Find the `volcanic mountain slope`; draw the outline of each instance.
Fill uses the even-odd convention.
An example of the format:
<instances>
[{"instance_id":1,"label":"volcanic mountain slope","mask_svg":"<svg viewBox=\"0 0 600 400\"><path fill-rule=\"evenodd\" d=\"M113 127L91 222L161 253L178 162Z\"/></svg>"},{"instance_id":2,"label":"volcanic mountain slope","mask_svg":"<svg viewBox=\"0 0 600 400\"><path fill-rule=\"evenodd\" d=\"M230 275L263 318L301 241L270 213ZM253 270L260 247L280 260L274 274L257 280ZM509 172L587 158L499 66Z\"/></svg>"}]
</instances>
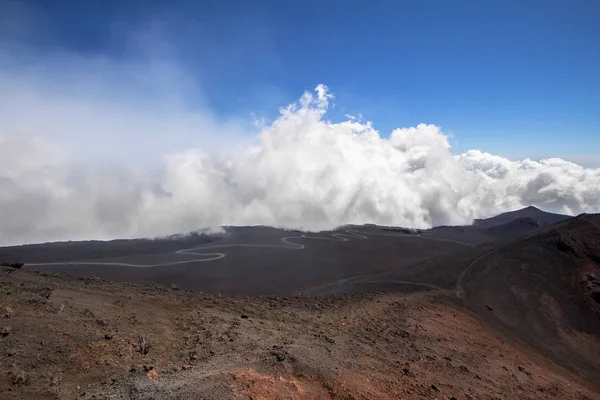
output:
<instances>
[{"instance_id":1,"label":"volcanic mountain slope","mask_svg":"<svg viewBox=\"0 0 600 400\"><path fill-rule=\"evenodd\" d=\"M292 297L232 298L181 291L149 285L118 283L0 267L0 399L212 399L216 400L251 399L393 400L436 399L478 400L549 399L600 400L600 388L540 355L479 319L466 309L450 294L443 291L416 293L380 293L317 297Z\"/></svg>"},{"instance_id":2,"label":"volcanic mountain slope","mask_svg":"<svg viewBox=\"0 0 600 400\"><path fill-rule=\"evenodd\" d=\"M362 277L349 281L342 287L333 287L322 292L364 292L376 290L439 289L453 294L494 327L520 339L567 367L600 383L600 214L578 216L523 235L485 244L447 257L440 257L381 274Z\"/></svg>"},{"instance_id":3,"label":"volcanic mountain slope","mask_svg":"<svg viewBox=\"0 0 600 400\"><path fill-rule=\"evenodd\" d=\"M438 256L445 256L459 252L476 244L496 240L500 237L535 229L549 221L563 216L545 213L533 207L480 221L471 226L442 227L418 232L401 228L370 225L344 227L330 232L310 233L263 227L225 227L222 234L201 234L152 240L148 239L51 243L0 248L0 261L18 261L28 263L25 267L54 272L65 272L79 276L131 282L151 282L167 285L174 284L187 290L236 295L278 295L314 291L338 281L348 280L356 276L384 272L392 268L404 267Z\"/></svg>"},{"instance_id":4,"label":"volcanic mountain slope","mask_svg":"<svg viewBox=\"0 0 600 400\"><path fill-rule=\"evenodd\" d=\"M458 291L469 305L493 325L516 334L522 339L571 368L600 382L600 215L583 215L552 226L530 235L499 244L470 263L468 268L460 277Z\"/></svg>"},{"instance_id":5,"label":"volcanic mountain slope","mask_svg":"<svg viewBox=\"0 0 600 400\"><path fill-rule=\"evenodd\" d=\"M433 255L451 254L471 244L443 239L421 238L416 234L399 235L386 233L377 228L363 227L351 227L329 232L309 233L288 231L267 227L227 227L224 234L211 243L187 247L187 243L169 243L173 250L166 252L152 251L146 254L136 254L118 257L96 258L62 261L58 252L44 264L32 263L27 252L28 246L0 249L0 254L12 254L13 258L26 261L25 268L56 272L65 272L80 276L132 282L153 282L165 285L175 284L182 289L231 295L279 295L303 292L328 285L338 280L362 274L385 271L393 266L406 265L429 258ZM78 254L84 255L88 244L82 243ZM45 245L34 246L37 250Z\"/></svg>"},{"instance_id":6,"label":"volcanic mountain slope","mask_svg":"<svg viewBox=\"0 0 600 400\"><path fill-rule=\"evenodd\" d=\"M519 236L468 248L461 252L338 285L339 289L393 289L397 292L311 297L224 297L148 285L120 283L2 267L0 277L0 397L12 399L79 398L183 399L188 398L211 399L486 399L600 399L598 372L598 319L600 216L584 215Z\"/></svg>"},{"instance_id":7,"label":"volcanic mountain slope","mask_svg":"<svg viewBox=\"0 0 600 400\"><path fill-rule=\"evenodd\" d=\"M496 240L500 238L521 234L570 218L569 216L551 213L543 211L535 207L531 206L518 210L504 213L490 218L475 220L472 225L462 226L445 226L435 227L425 233L433 235L437 237L458 240L469 241L470 243L479 244Z\"/></svg>"},{"instance_id":8,"label":"volcanic mountain slope","mask_svg":"<svg viewBox=\"0 0 600 400\"><path fill-rule=\"evenodd\" d=\"M483 232L489 235L497 237L501 237L512 236L528 232L539 228L543 226L539 221L533 218L529 217L521 217L502 224L488 227L481 230Z\"/></svg>"},{"instance_id":9,"label":"volcanic mountain slope","mask_svg":"<svg viewBox=\"0 0 600 400\"><path fill-rule=\"evenodd\" d=\"M541 225L548 225L568 219L570 217L565 215L546 212L539 209L533 206L530 206L516 211L507 212L491 218L475 220L473 226L474 226L481 230L505 224L515 220L524 218L536 221Z\"/></svg>"},{"instance_id":10,"label":"volcanic mountain slope","mask_svg":"<svg viewBox=\"0 0 600 400\"><path fill-rule=\"evenodd\" d=\"M221 238L220 234L202 233L195 232L187 235L175 235L163 238L151 239L120 239L105 241L98 240L53 242L12 246L0 247L0 260L7 261L34 263L62 261L67 262L76 260L126 257L171 252L182 248L206 245Z\"/></svg>"}]
</instances>

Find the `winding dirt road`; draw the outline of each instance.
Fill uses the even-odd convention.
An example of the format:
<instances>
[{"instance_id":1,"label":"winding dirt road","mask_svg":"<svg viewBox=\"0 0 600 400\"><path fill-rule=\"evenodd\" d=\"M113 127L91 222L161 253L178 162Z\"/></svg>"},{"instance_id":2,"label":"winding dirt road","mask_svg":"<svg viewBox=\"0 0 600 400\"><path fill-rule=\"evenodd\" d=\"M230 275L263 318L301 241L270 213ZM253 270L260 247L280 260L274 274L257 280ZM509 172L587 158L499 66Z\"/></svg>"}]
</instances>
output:
<instances>
[{"instance_id":1,"label":"winding dirt road","mask_svg":"<svg viewBox=\"0 0 600 400\"><path fill-rule=\"evenodd\" d=\"M437 241L454 243L473 248L473 244L449 239L437 238L421 234L383 233L363 231L348 229L342 232L334 233L324 236L309 235L305 234L297 236L288 236L280 239L282 244L228 244L206 245L193 248L177 250L173 254L180 255L190 255L199 257L194 259L152 264L139 264L120 262L80 261L40 263L27 263L27 267L63 265L69 265L117 266L139 268L152 268L194 263L215 261L227 257L227 253L211 250L234 248L271 248L295 250L302 250L306 248L305 244L297 243L297 241L316 240L326 240L342 242L347 242L351 240L367 240L373 236L398 237L408 237L423 240ZM450 293L464 300L460 284L466 272L489 253L486 253L475 260L462 272L454 290L450 290L425 282L398 280L382 282L376 280L361 282L366 285L376 285L381 283L414 286ZM368 277L370 275L361 275L341 279L328 288L341 287L359 279Z\"/></svg>"},{"instance_id":2,"label":"winding dirt road","mask_svg":"<svg viewBox=\"0 0 600 400\"><path fill-rule=\"evenodd\" d=\"M467 246L473 246L472 244L451 240L419 235L377 233L357 231L349 228L342 233L334 233L329 236L311 236L305 235L284 237L280 239L283 244L229 244L202 246L194 248L178 250L173 253L180 255L190 255L201 256L201 258L163 263L151 264L138 264L114 262L78 261L62 262L40 263L26 263L27 266L77 265L99 265L118 266L140 268L145 268L160 267L183 264L213 261L224 258L228 255L222 252L207 252L205 250L241 247L264 248L280 248L294 250L300 250L305 249L306 245L292 242L295 240L329 240L346 242L353 239L368 240L368 236L418 237L425 240L430 240L450 242L461 244Z\"/></svg>"}]
</instances>

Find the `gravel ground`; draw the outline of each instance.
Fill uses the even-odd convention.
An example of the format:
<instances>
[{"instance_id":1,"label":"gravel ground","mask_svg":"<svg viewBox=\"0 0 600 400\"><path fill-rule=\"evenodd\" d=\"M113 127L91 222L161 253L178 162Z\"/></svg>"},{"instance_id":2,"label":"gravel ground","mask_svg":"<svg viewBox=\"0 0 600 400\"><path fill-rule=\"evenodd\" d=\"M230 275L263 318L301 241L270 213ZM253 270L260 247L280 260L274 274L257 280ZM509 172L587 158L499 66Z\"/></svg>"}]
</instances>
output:
<instances>
[{"instance_id":1,"label":"gravel ground","mask_svg":"<svg viewBox=\"0 0 600 400\"><path fill-rule=\"evenodd\" d=\"M433 290L409 293L376 293L317 297L275 297L229 298L149 285L118 283L53 274L1 268L0 276L0 399L99 399L110 398L133 399L523 399L600 399L600 389L591 382L559 366L527 345L500 332L463 307L459 301L445 292Z\"/></svg>"}]
</instances>

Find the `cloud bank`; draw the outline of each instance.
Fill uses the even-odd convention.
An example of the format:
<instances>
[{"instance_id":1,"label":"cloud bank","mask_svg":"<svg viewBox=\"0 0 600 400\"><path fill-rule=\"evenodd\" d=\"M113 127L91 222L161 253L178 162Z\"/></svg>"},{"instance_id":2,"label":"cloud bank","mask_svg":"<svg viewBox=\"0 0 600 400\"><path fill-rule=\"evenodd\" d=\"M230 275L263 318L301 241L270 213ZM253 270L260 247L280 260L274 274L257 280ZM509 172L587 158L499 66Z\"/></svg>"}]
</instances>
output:
<instances>
[{"instance_id":1,"label":"cloud bank","mask_svg":"<svg viewBox=\"0 0 600 400\"><path fill-rule=\"evenodd\" d=\"M590 169L559 159L513 161L477 150L454 155L447 137L438 126L425 124L394 130L388 138L381 136L370 123L351 118L338 124L327 120L326 113L332 98L326 86L318 85L314 93L307 92L295 103L281 109L279 117L265 126L250 140L221 152L204 151L201 147L165 154L161 170L154 173L139 173L124 167L98 168L71 161L61 148L44 139L44 126L37 126L41 132L0 132L0 245L57 240L98 239L159 236L224 225L263 225L306 230L324 230L347 224L373 223L423 228L444 224L467 224L479 218L533 204L547 210L571 214L600 211L600 169ZM220 128L213 123L211 133ZM159 127L169 132L169 125ZM72 118L79 118L75 109ZM66 116L58 115L63 123Z\"/></svg>"}]
</instances>

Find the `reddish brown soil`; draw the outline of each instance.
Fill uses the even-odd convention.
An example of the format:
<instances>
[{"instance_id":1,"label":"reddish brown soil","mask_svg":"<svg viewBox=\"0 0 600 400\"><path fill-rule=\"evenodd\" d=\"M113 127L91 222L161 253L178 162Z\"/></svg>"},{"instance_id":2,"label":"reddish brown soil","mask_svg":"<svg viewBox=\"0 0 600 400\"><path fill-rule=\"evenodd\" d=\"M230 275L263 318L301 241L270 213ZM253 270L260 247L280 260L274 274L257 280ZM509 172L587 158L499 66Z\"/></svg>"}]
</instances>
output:
<instances>
[{"instance_id":1,"label":"reddish brown soil","mask_svg":"<svg viewBox=\"0 0 600 400\"><path fill-rule=\"evenodd\" d=\"M536 399L600 399L599 387L537 353L528 345L510 338L468 311L452 296L438 292L405 294L395 293L320 297L227 298L155 287L76 278L3 268L0 273L0 307L9 307L6 317L0 320L0 355L0 398L11 399L73 398L190 399Z\"/></svg>"}]
</instances>

